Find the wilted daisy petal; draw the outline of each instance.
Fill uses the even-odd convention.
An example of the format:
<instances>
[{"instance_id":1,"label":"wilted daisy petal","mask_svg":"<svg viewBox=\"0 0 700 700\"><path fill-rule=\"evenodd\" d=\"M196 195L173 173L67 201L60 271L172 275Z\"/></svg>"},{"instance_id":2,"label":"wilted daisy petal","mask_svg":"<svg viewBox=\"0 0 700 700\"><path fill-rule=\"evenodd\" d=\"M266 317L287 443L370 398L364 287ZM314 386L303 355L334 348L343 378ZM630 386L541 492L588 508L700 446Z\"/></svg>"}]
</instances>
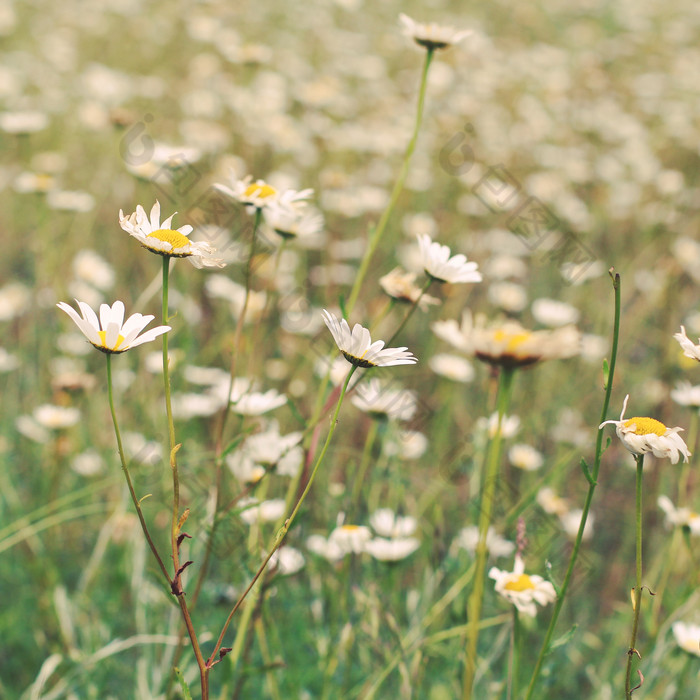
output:
<instances>
[{"instance_id":1,"label":"wilted daisy petal","mask_svg":"<svg viewBox=\"0 0 700 700\"><path fill-rule=\"evenodd\" d=\"M640 456L651 452L655 457L664 458L669 458L672 464L676 464L682 455L686 463L691 454L687 446L678 433L682 428L669 428L659 421L648 417L635 417L625 420L624 415L629 397L626 395L619 421L609 420L600 424L599 428L607 424L615 424L617 435L626 449L634 455Z\"/></svg>"}]
</instances>

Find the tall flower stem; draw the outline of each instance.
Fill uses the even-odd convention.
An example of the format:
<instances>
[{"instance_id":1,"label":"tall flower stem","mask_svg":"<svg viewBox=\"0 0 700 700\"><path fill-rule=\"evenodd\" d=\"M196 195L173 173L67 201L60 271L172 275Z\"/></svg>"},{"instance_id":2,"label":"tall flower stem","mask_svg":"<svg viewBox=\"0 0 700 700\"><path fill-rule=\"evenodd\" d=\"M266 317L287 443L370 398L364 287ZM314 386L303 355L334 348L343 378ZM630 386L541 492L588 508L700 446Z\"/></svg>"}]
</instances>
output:
<instances>
[{"instance_id":1,"label":"tall flower stem","mask_svg":"<svg viewBox=\"0 0 700 700\"><path fill-rule=\"evenodd\" d=\"M518 681L520 669L520 647L521 629L519 616L519 612L516 606L513 606L513 625L511 638L510 665L508 679L508 691L507 696L508 700L517 700L518 696Z\"/></svg>"},{"instance_id":2,"label":"tall flower stem","mask_svg":"<svg viewBox=\"0 0 700 700\"><path fill-rule=\"evenodd\" d=\"M484 588L485 567L488 554L486 540L489 527L491 523L501 453L502 437L502 421L509 405L515 369L503 367L499 379L497 402L498 420L495 433L489 445L488 454L481 482L481 494L478 526L479 538L476 550L476 565L474 579L474 586L467 603L467 633L465 667L462 696L464 700L471 700L476 669L478 636Z\"/></svg>"},{"instance_id":3,"label":"tall flower stem","mask_svg":"<svg viewBox=\"0 0 700 700\"><path fill-rule=\"evenodd\" d=\"M589 486L584 504L580 523L564 579L560 587L548 629L546 634L525 695L525 700L531 700L545 657L548 653L555 628L572 577L582 540L599 473L603 451L603 428L599 428L597 433L595 453L593 468L589 471L587 465L582 460L582 467ZM599 424L606 420L611 396L619 341L621 301L621 284L620 277L611 267L610 274L613 283L614 297L614 316L611 355L604 382L605 393Z\"/></svg>"},{"instance_id":4,"label":"tall flower stem","mask_svg":"<svg viewBox=\"0 0 700 700\"><path fill-rule=\"evenodd\" d=\"M188 510L180 517L180 507L179 475L176 455L180 445L176 445L171 400L171 393L169 372L168 333L163 333L163 378L170 451L170 462L173 484L173 502L171 524L171 549L174 571L170 584L171 591L175 596L180 607L183 619L199 669L202 700L208 700L209 695L208 680L208 670L197 637L187 604L181 582L181 575L184 568L180 566L179 549L182 539L181 531L188 514ZM162 273L162 316L164 326L168 321L168 302L170 257L163 257Z\"/></svg>"},{"instance_id":5,"label":"tall flower stem","mask_svg":"<svg viewBox=\"0 0 700 700\"><path fill-rule=\"evenodd\" d=\"M373 256L384 234L387 224L404 186L412 156L415 150L423 116L428 72L434 53L434 49L429 48L426 52L420 84L415 125L413 133L406 150L402 167L391 194L389 202L373 232L372 232L356 278L351 291L346 307L348 314L352 311L357 301L361 287Z\"/></svg>"},{"instance_id":6,"label":"tall flower stem","mask_svg":"<svg viewBox=\"0 0 700 700\"><path fill-rule=\"evenodd\" d=\"M310 490L320 466L327 452L337 425L337 420L350 379L357 368L353 366L348 373L341 390L331 422L330 428L325 442L312 471L305 488L291 513L277 533L271 550L234 606L224 624L214 649L207 662L207 667L210 668L221 659L215 658L219 652L225 635L232 618L265 570L274 553L278 550L292 525L298 513Z\"/></svg>"},{"instance_id":7,"label":"tall flower stem","mask_svg":"<svg viewBox=\"0 0 700 700\"><path fill-rule=\"evenodd\" d=\"M636 517L635 521L636 539L636 576L634 592L634 606L633 623L626 668L625 685L626 700L631 700L633 690L631 686L632 672L632 659L634 655L641 657L635 646L637 638L641 605L642 591L642 489L644 454L634 456L637 464L636 479Z\"/></svg>"},{"instance_id":8,"label":"tall flower stem","mask_svg":"<svg viewBox=\"0 0 700 700\"><path fill-rule=\"evenodd\" d=\"M230 415L231 395L235 379L237 361L240 349L240 340L249 302L252 274L252 262L255 251L256 236L262 216L261 209L256 208L249 253L245 275L245 291L243 305L235 327L229 375L228 398L222 410L217 429L214 451L215 455L215 505L212 526L209 532L203 561L201 565L192 599L192 606L196 603L209 568L212 550L212 545L220 522L219 513L222 504L223 468L223 458L225 443L226 426Z\"/></svg>"},{"instance_id":9,"label":"tall flower stem","mask_svg":"<svg viewBox=\"0 0 700 700\"><path fill-rule=\"evenodd\" d=\"M108 397L111 415L113 423L122 470L124 474L132 501L134 505L145 537L163 575L169 585L172 583L171 579L149 532L141 507L141 502L137 497L135 492L124 452L120 430L118 424L113 397L113 383L112 379L111 354L106 354L107 364Z\"/></svg>"}]
</instances>

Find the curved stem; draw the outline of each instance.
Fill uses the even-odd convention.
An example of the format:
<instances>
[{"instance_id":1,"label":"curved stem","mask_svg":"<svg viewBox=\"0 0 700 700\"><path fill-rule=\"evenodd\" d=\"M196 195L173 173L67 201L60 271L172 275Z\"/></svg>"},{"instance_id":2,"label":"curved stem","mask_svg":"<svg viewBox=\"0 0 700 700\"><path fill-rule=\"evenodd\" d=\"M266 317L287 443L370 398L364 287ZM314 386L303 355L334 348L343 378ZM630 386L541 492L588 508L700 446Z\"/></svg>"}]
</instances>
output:
<instances>
[{"instance_id":1,"label":"curved stem","mask_svg":"<svg viewBox=\"0 0 700 700\"><path fill-rule=\"evenodd\" d=\"M504 367L500 374L497 399L498 421L495 434L489 445L489 450L481 485L481 495L478 527L479 531L479 539L476 551L476 565L473 590L469 597L467 605L468 628L467 633L465 667L462 696L464 700L470 700L472 693L476 669L476 662L479 628L484 588L484 576L488 551L486 541L488 530L491 523L501 453L502 433L502 421L509 404L515 369Z\"/></svg>"},{"instance_id":2,"label":"curved stem","mask_svg":"<svg viewBox=\"0 0 700 700\"><path fill-rule=\"evenodd\" d=\"M370 238L346 306L348 316L353 309L357 300L361 286L366 275L372 258L381 240L394 207L402 191L407 176L411 158L414 153L423 117L428 72L434 53L434 49L427 49L422 73L418 99L416 119L413 134L406 150L402 167L391 194L389 202Z\"/></svg>"},{"instance_id":3,"label":"curved stem","mask_svg":"<svg viewBox=\"0 0 700 700\"><path fill-rule=\"evenodd\" d=\"M631 700L633 691L631 687L632 659L634 655L641 657L635 646L637 637L641 605L642 591L642 487L644 454L635 456L637 466L636 481L636 580L634 591L634 610L632 631L628 653L625 678L625 684L626 700Z\"/></svg>"},{"instance_id":4,"label":"curved stem","mask_svg":"<svg viewBox=\"0 0 700 700\"><path fill-rule=\"evenodd\" d=\"M180 532L186 518L186 512L181 519L179 513L180 501L179 477L176 454L180 446L175 443L175 433L171 401L171 393L169 373L168 340L168 333L163 334L163 378L170 450L170 462L173 484L173 501L171 523L171 549L174 571L171 583L171 590L178 602L200 673L200 684L202 696L202 700L207 700L209 696L208 683L208 671L201 651L188 608L181 582L181 569L179 557ZM170 258L164 256L162 272L162 313L163 325L168 323L168 306L169 270Z\"/></svg>"},{"instance_id":5,"label":"curved stem","mask_svg":"<svg viewBox=\"0 0 700 700\"><path fill-rule=\"evenodd\" d=\"M149 546L166 581L171 585L172 581L152 539L143 515L139 499L137 497L133 486L125 455L113 400L113 387L111 363L111 355L107 354L108 399L116 438L121 465L127 484L131 498L136 510L143 531Z\"/></svg>"},{"instance_id":6,"label":"curved stem","mask_svg":"<svg viewBox=\"0 0 700 700\"><path fill-rule=\"evenodd\" d=\"M234 615L262 574L274 554L279 548L292 525L301 507L309 492L320 466L324 459L337 425L337 418L350 380L357 367L353 366L345 379L331 422L330 429L323 447L318 457L305 488L298 500L295 507L278 532L271 550L246 588L232 609L224 624L214 649L207 662L207 667L210 668L220 660L215 658L221 648L225 634Z\"/></svg>"},{"instance_id":7,"label":"curved stem","mask_svg":"<svg viewBox=\"0 0 700 700\"><path fill-rule=\"evenodd\" d=\"M531 700L545 657L548 652L556 624L564 602L565 596L569 586L583 537L584 531L599 473L603 451L603 429L599 428L597 433L594 464L593 468L590 474L589 487L584 504L580 523L564 579L559 591L558 597L554 607L553 614L528 686L525 700ZM612 279L615 298L615 304L611 358L604 386L605 394L599 424L606 420L611 396L619 341L621 301L621 285L620 276L611 269L610 274Z\"/></svg>"}]
</instances>

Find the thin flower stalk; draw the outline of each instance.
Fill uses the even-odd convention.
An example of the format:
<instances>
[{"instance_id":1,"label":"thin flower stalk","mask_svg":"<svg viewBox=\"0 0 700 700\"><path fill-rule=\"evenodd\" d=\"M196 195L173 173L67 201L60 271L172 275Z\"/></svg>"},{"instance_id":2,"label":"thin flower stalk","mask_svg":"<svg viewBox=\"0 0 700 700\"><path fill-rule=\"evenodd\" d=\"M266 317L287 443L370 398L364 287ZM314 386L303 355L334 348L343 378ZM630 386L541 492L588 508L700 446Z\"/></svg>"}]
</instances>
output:
<instances>
[{"instance_id":1,"label":"thin flower stalk","mask_svg":"<svg viewBox=\"0 0 700 700\"><path fill-rule=\"evenodd\" d=\"M545 657L548 653L558 618L573 574L598 478L603 451L603 429L599 427L597 434L593 467L590 471L583 461L584 473L589 485L582 511L580 523L564 578L558 592L551 619L530 680L524 700L531 700L540 674ZM619 339L621 304L621 284L620 275L611 268L610 272L614 293L614 316L611 355L608 369L604 377L604 384L605 392L601 414L601 422L606 421L612 390L615 370Z\"/></svg>"},{"instance_id":2,"label":"thin flower stalk","mask_svg":"<svg viewBox=\"0 0 700 700\"><path fill-rule=\"evenodd\" d=\"M182 526L186 517L186 513L180 518L180 506L179 477L177 461L177 452L179 448L175 441L175 433L171 399L171 392L169 372L168 337L167 332L163 337L163 345L162 356L164 389L170 450L170 464L173 482L173 500L171 524L171 549L174 571L171 583L171 589L178 602L200 673L200 681L202 700L208 700L209 695L208 682L208 671L199 644L182 587L181 580L182 571L179 557L180 535ZM162 317L167 324L168 314L169 269L170 263L170 257L163 257L162 278Z\"/></svg>"},{"instance_id":3,"label":"thin flower stalk","mask_svg":"<svg viewBox=\"0 0 700 700\"><path fill-rule=\"evenodd\" d=\"M487 534L492 519L495 491L501 454L502 434L502 420L508 409L515 369L503 366L499 379L497 399L498 422L495 434L489 445L488 454L481 483L481 495L479 507L479 540L476 551L476 565L474 577L474 586L467 603L467 629L465 667L462 692L463 700L469 700L472 696L475 674L480 621L484 588L487 553Z\"/></svg>"},{"instance_id":4,"label":"thin flower stalk","mask_svg":"<svg viewBox=\"0 0 700 700\"><path fill-rule=\"evenodd\" d=\"M331 422L329 431L323 447L318 457L304 490L291 513L277 533L274 542L267 556L234 606L224 624L214 649L206 664L209 669L221 659L216 658L222 645L224 637L234 615L255 585L265 570L270 560L282 543L294 521L310 490L320 466L323 462L337 425L338 416L351 378L357 367L352 366L343 384Z\"/></svg>"},{"instance_id":5,"label":"thin flower stalk","mask_svg":"<svg viewBox=\"0 0 700 700\"><path fill-rule=\"evenodd\" d=\"M413 133L406 150L403 163L386 208L383 212L377 225L371 234L346 306L348 316L352 312L357 301L361 287L374 254L385 232L390 217L401 193L407 176L411 159L415 149L423 118L428 73L435 49L427 48L420 84L415 125Z\"/></svg>"},{"instance_id":6,"label":"thin flower stalk","mask_svg":"<svg viewBox=\"0 0 700 700\"><path fill-rule=\"evenodd\" d=\"M140 524L150 548L166 581L170 585L172 581L152 539L145 520L141 507L141 503L135 492L128 467L126 459L114 404L113 393L113 386L111 360L111 354L106 354L107 366L108 398L122 470L124 474L132 501L136 509Z\"/></svg>"},{"instance_id":7,"label":"thin flower stalk","mask_svg":"<svg viewBox=\"0 0 700 700\"><path fill-rule=\"evenodd\" d=\"M642 593L642 487L644 454L636 455L636 497L635 501L636 507L635 527L636 537L636 572L635 587L633 593L634 604L633 623L625 674L625 686L626 700L632 700L632 660L635 655L642 658L635 646L638 632Z\"/></svg>"}]
</instances>

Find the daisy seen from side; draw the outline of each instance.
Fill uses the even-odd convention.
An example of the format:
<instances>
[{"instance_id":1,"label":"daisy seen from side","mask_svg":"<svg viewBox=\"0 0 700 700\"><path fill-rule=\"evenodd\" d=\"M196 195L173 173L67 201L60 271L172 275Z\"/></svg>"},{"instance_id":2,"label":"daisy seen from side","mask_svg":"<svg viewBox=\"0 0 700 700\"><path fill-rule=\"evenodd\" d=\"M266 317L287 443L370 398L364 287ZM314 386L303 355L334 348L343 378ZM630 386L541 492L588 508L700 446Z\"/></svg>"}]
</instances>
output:
<instances>
[{"instance_id":1,"label":"daisy seen from side","mask_svg":"<svg viewBox=\"0 0 700 700\"><path fill-rule=\"evenodd\" d=\"M634 417L624 420L624 416L630 395L626 395L619 421L609 420L600 424L599 429L608 424L616 425L616 433L626 449L635 456L640 456L650 452L657 458L669 458L672 464L676 464L682 455L684 462L687 462L691 454L686 444L678 434L683 429L679 427L669 428L659 421L648 417Z\"/></svg>"},{"instance_id":2,"label":"daisy seen from side","mask_svg":"<svg viewBox=\"0 0 700 700\"><path fill-rule=\"evenodd\" d=\"M420 256L425 273L433 280L442 283L476 283L482 281L482 276L478 269L477 263L468 261L466 256L462 254L451 255L451 251L449 247L433 241L427 234L417 235L420 251Z\"/></svg>"},{"instance_id":3,"label":"daisy seen from side","mask_svg":"<svg viewBox=\"0 0 700 700\"><path fill-rule=\"evenodd\" d=\"M412 39L420 46L430 50L445 49L460 42L460 41L473 33L471 30L457 30L448 26L442 26L435 23L421 23L417 22L407 15L401 12L399 19L402 29L403 34Z\"/></svg>"},{"instance_id":4,"label":"daisy seen from side","mask_svg":"<svg viewBox=\"0 0 700 700\"><path fill-rule=\"evenodd\" d=\"M99 318L92 308L84 302L76 300L81 312L80 316L68 303L62 302L57 303L58 308L67 313L92 345L99 350L107 354L118 354L153 340L171 330L171 326L159 326L142 333L145 328L155 317L151 315L133 314L124 322L125 307L122 301L115 301L111 307L107 304L101 304L99 312Z\"/></svg>"},{"instance_id":5,"label":"daisy seen from side","mask_svg":"<svg viewBox=\"0 0 700 700\"><path fill-rule=\"evenodd\" d=\"M322 313L324 322L330 331L338 348L349 363L356 367L366 368L375 367L382 367L411 364L415 364L418 360L406 347L386 348L383 340L372 342L369 330L356 323L351 331L345 319L339 319L332 313L324 309Z\"/></svg>"}]
</instances>

